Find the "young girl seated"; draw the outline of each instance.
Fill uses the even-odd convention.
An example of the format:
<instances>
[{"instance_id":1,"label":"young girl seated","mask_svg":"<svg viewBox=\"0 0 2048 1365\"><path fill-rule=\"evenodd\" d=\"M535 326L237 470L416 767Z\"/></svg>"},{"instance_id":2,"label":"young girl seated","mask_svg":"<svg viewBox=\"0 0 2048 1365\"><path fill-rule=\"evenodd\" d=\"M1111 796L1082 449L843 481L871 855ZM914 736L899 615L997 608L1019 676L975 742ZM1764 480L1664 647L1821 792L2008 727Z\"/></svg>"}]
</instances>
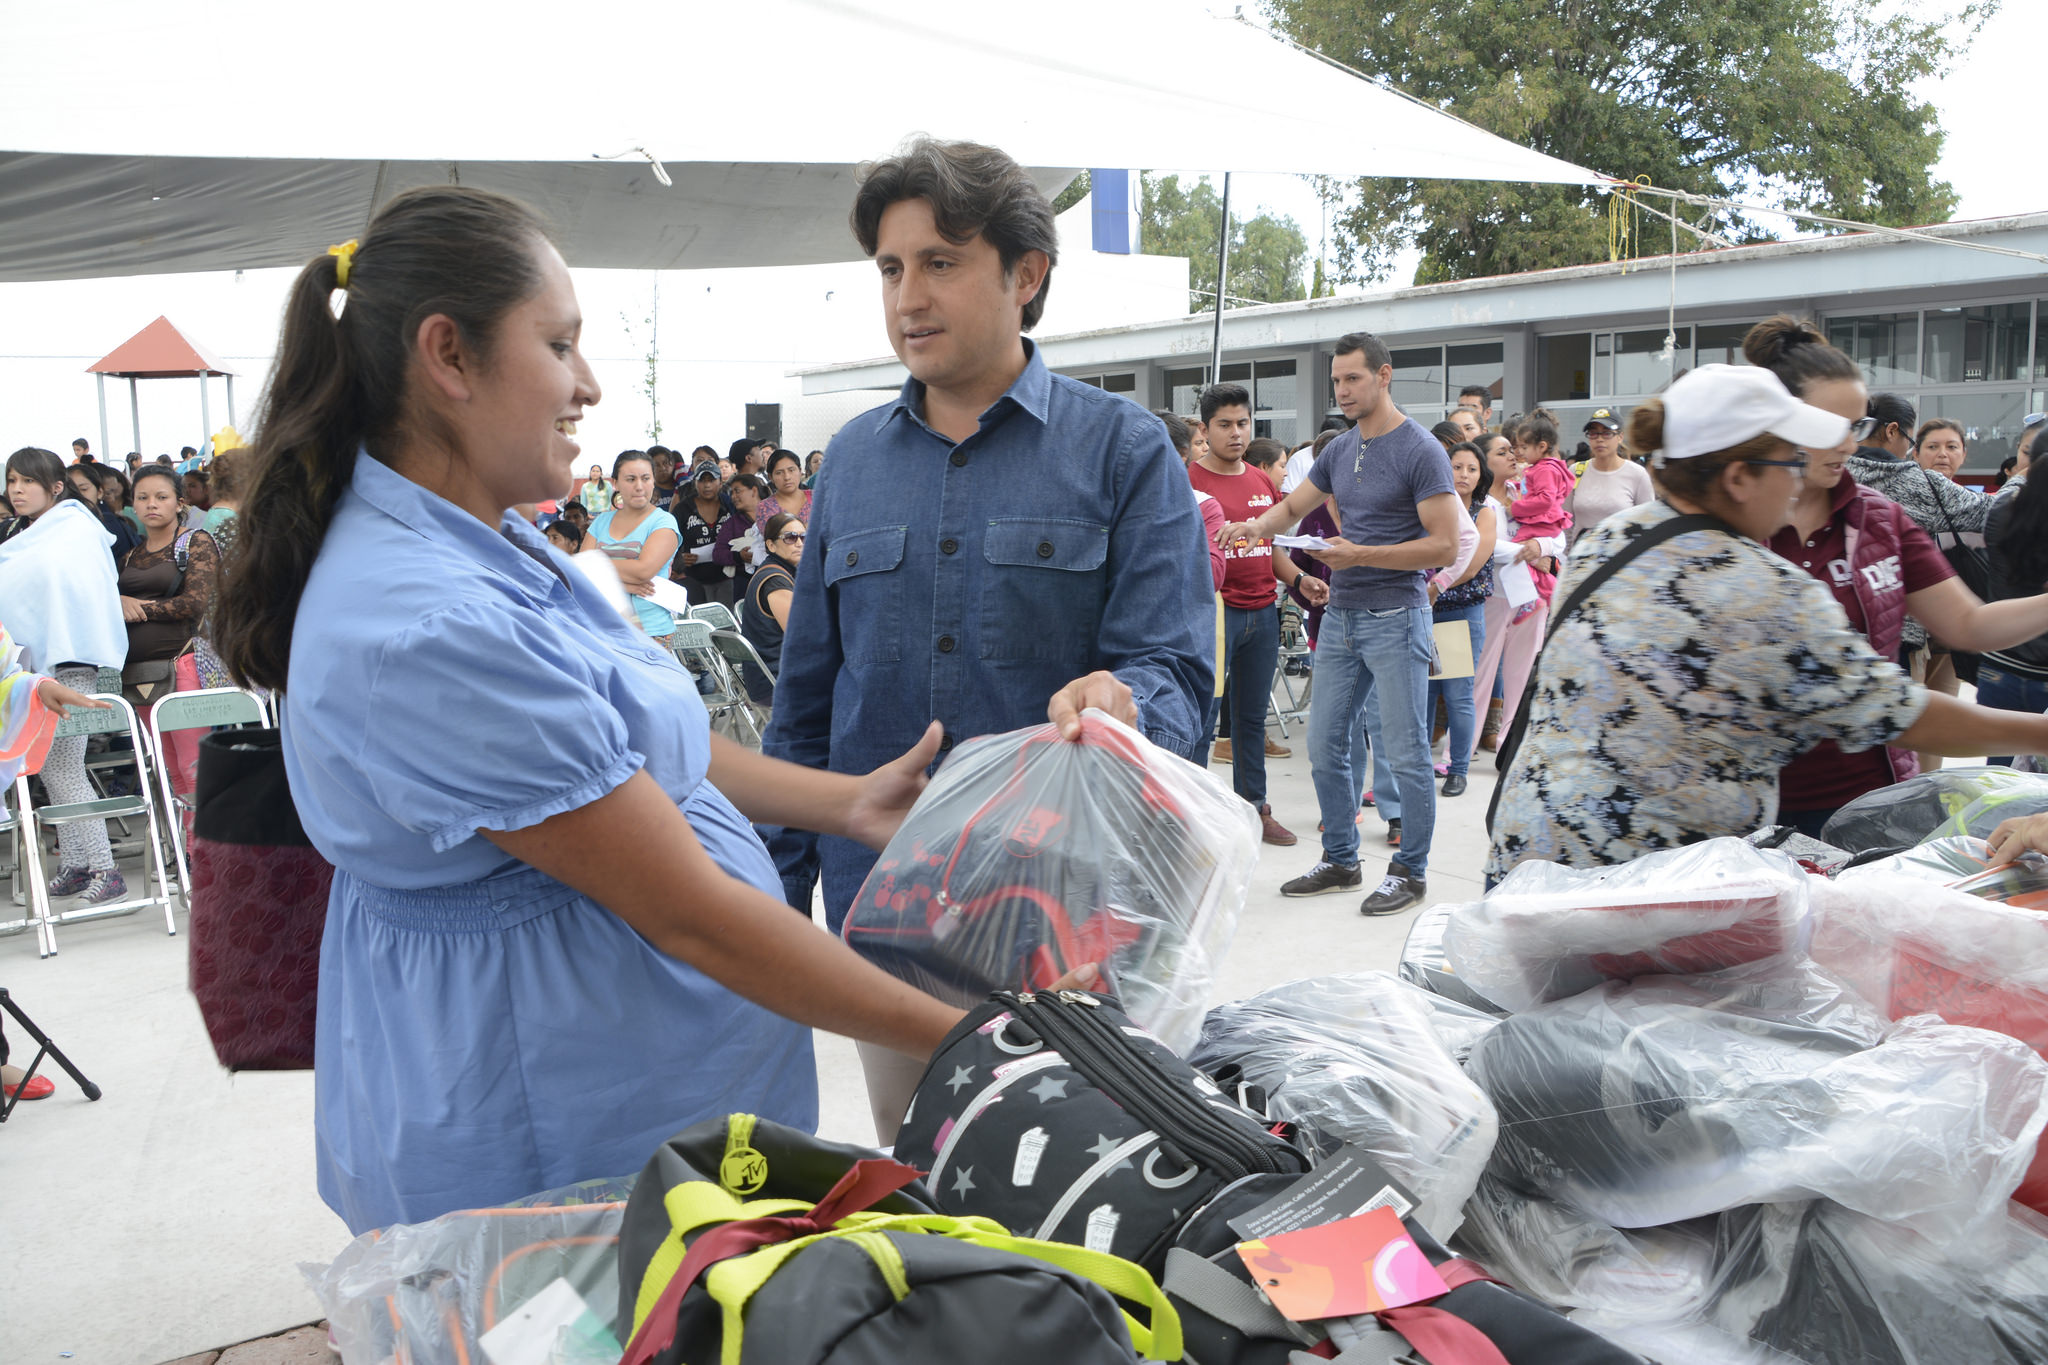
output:
<instances>
[{"instance_id":1,"label":"young girl seated","mask_svg":"<svg viewBox=\"0 0 2048 1365\"><path fill-rule=\"evenodd\" d=\"M1513 433L1514 455L1520 470L1520 490L1508 509L1517 526L1516 541L1527 542L1536 538L1565 535L1573 524L1572 514L1564 508L1574 482L1567 466L1557 455L1557 428L1549 418L1533 415L1522 422ZM1531 563L1531 575L1542 604L1550 603L1556 583L1555 573ZM1523 605L1512 619L1520 621L1535 613L1537 602Z\"/></svg>"}]
</instances>

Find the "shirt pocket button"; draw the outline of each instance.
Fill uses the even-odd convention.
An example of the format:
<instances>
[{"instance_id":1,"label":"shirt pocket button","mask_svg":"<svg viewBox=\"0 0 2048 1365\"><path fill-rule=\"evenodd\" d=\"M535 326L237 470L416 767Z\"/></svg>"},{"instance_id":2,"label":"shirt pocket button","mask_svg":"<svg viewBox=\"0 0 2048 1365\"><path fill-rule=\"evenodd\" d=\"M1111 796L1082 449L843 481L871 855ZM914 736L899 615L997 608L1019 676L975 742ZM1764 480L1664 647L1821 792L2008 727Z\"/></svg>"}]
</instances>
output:
<instances>
[{"instance_id":1,"label":"shirt pocket button","mask_svg":"<svg viewBox=\"0 0 2048 1365\"><path fill-rule=\"evenodd\" d=\"M845 562L848 567L853 567L858 563L859 555L858 551L849 551L846 556Z\"/></svg>"},{"instance_id":2,"label":"shirt pocket button","mask_svg":"<svg viewBox=\"0 0 2048 1365\"><path fill-rule=\"evenodd\" d=\"M1051 541L1041 541L1036 548L1036 553L1040 559L1050 559L1055 552L1055 548Z\"/></svg>"}]
</instances>

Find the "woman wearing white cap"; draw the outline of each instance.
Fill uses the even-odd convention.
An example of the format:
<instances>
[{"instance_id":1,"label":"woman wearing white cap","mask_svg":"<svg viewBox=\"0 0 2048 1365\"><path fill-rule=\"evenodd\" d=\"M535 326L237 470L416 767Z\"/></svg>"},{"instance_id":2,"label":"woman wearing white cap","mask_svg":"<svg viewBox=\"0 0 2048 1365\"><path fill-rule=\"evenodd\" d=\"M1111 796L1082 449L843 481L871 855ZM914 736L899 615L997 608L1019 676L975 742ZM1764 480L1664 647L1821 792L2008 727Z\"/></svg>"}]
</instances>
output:
<instances>
[{"instance_id":1,"label":"woman wearing white cap","mask_svg":"<svg viewBox=\"0 0 2048 1365\"><path fill-rule=\"evenodd\" d=\"M1487 873L1490 884L1523 859L1547 859L1574 866L1607 865L1713 837L1747 835L1775 818L1778 769L1826 738L1850 752L1883 743L1955 755L2048 751L2048 717L1996 712L1930 693L1870 649L1823 585L1761 544L1788 522L1809 451L1832 449L1849 435L1845 419L1795 399L1771 373L1757 368L1710 365L1695 369L1630 415L1631 446L1654 452L1661 498L1605 520L1573 547L1560 588L1558 615L1535 671L1526 731L1503 780Z\"/></svg>"}]
</instances>

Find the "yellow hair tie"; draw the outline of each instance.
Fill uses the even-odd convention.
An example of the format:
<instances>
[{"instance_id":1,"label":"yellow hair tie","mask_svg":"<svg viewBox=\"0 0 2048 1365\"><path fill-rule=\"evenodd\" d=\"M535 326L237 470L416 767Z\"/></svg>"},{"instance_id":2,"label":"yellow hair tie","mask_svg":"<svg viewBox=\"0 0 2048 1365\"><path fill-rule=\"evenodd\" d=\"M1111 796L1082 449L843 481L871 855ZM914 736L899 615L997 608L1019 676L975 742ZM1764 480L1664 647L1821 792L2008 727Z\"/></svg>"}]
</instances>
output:
<instances>
[{"instance_id":1,"label":"yellow hair tie","mask_svg":"<svg viewBox=\"0 0 2048 1365\"><path fill-rule=\"evenodd\" d=\"M358 248L358 240L352 239L342 244L328 248L328 254L337 258L336 273L336 287L346 290L348 284L353 256Z\"/></svg>"}]
</instances>

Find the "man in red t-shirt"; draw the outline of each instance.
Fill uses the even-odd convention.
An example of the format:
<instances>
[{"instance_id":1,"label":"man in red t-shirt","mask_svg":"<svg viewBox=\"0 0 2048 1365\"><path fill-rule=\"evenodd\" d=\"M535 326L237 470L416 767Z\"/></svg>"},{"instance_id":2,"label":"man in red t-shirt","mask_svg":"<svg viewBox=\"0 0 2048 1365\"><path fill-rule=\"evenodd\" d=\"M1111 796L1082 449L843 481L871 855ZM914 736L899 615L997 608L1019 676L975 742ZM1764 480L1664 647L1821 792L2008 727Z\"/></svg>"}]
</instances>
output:
<instances>
[{"instance_id":1,"label":"man in red t-shirt","mask_svg":"<svg viewBox=\"0 0 2048 1365\"><path fill-rule=\"evenodd\" d=\"M1328 588L1317 579L1304 577L1284 552L1267 541L1241 541L1229 548L1221 594L1224 606L1224 660L1229 680L1227 699L1231 708L1233 788L1259 811L1265 842L1281 846L1294 845L1297 837L1273 819L1266 793L1264 735L1279 642L1276 584L1299 588L1312 603L1326 596ZM1231 524L1255 519L1280 499L1267 474L1245 463L1244 455L1253 435L1250 394L1241 385L1213 384L1200 397L1200 412L1209 450L1188 463L1189 478L1195 489L1215 499Z\"/></svg>"}]
</instances>

